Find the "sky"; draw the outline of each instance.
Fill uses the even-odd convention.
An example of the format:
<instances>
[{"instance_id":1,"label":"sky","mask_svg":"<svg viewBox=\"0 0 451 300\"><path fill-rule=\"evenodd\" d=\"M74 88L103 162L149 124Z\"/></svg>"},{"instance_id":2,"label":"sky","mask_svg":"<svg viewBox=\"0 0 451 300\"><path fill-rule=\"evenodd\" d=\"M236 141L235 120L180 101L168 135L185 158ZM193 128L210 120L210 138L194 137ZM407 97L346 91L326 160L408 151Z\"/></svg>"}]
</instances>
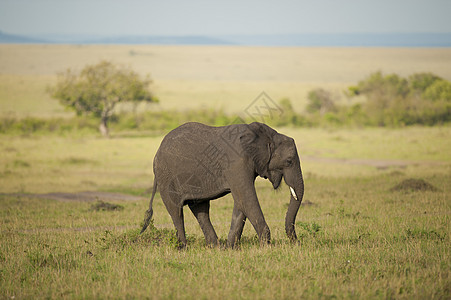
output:
<instances>
[{"instance_id":1,"label":"sky","mask_svg":"<svg viewBox=\"0 0 451 300\"><path fill-rule=\"evenodd\" d=\"M451 0L283 0L233 0L217 1L195 0L185 1L177 0L13 0L0 0L0 31L11 34L30 35L56 34L63 35L106 35L110 36L131 35L170 35L174 36L195 35L213 36L230 35L326 33L400 33L451 32Z\"/></svg>"}]
</instances>

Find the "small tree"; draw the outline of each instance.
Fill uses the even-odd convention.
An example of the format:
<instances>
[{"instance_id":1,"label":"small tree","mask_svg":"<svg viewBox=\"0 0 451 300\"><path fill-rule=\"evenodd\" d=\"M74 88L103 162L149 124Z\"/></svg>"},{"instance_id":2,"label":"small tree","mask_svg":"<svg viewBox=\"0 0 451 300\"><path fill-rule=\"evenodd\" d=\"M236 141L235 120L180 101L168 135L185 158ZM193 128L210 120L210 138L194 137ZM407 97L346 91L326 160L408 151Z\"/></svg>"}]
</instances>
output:
<instances>
[{"instance_id":1,"label":"small tree","mask_svg":"<svg viewBox=\"0 0 451 300\"><path fill-rule=\"evenodd\" d=\"M451 84L449 81L443 80L437 80L426 89L422 95L424 99L431 101L438 101L451 102Z\"/></svg>"},{"instance_id":2,"label":"small tree","mask_svg":"<svg viewBox=\"0 0 451 300\"><path fill-rule=\"evenodd\" d=\"M417 73L408 77L409 86L413 95L414 96L421 97L422 94L432 85L436 82L438 81L442 81L442 78L433 74L434 73Z\"/></svg>"},{"instance_id":3,"label":"small tree","mask_svg":"<svg viewBox=\"0 0 451 300\"><path fill-rule=\"evenodd\" d=\"M431 73L417 73L405 78L399 76L395 74L383 75L382 72L376 72L359 82L357 86L349 87L349 95L364 95L368 100L362 104L363 110L367 115L370 122L381 126L388 125L398 125L425 124L431 125L439 123L449 122L451 114L451 83Z\"/></svg>"},{"instance_id":4,"label":"small tree","mask_svg":"<svg viewBox=\"0 0 451 300\"><path fill-rule=\"evenodd\" d=\"M78 115L86 114L90 114L100 119L99 129L103 136L109 136L108 126L108 122L114 111L116 104L120 102L136 102L140 101L153 102L157 101L149 92L148 87L151 82L149 78L141 79L139 75L129 68L115 65L108 61L103 61L94 65L88 65L79 73L69 69L64 72L58 74L56 86L50 88L51 96L57 99L65 106L74 109Z\"/></svg>"},{"instance_id":5,"label":"small tree","mask_svg":"<svg viewBox=\"0 0 451 300\"><path fill-rule=\"evenodd\" d=\"M332 98L331 93L321 88L319 88L309 92L308 97L308 103L306 107L307 112L311 113L315 113L319 112L320 115L323 115L329 112L336 112L337 108Z\"/></svg>"}]
</instances>

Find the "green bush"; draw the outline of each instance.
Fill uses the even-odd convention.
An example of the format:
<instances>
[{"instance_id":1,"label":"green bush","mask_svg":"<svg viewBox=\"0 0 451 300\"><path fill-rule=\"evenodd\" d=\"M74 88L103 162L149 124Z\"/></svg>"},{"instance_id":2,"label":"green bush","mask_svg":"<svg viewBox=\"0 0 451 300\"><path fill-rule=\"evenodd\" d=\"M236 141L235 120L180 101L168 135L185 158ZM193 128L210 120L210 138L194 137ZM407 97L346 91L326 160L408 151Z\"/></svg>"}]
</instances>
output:
<instances>
[{"instance_id":1,"label":"green bush","mask_svg":"<svg viewBox=\"0 0 451 300\"><path fill-rule=\"evenodd\" d=\"M279 127L288 126L301 127L330 126L390 126L395 127L413 125L424 125L431 126L451 122L451 83L431 73L419 73L403 78L395 74L384 75L381 71L372 74L354 86L350 86L346 94L350 97L360 95L365 97L366 101L351 105L338 105L329 92L323 89L312 90L308 95L308 103L304 114L296 113L290 100L286 98L280 100L279 107L283 113L275 117L265 120L269 125ZM125 112L113 115L110 120L111 129L116 132L125 131L138 131L167 132L186 122L193 121L215 126L222 126L234 123L238 118L233 115L228 115L222 110L203 108L180 111L176 110L160 111L149 111L141 113L131 112ZM92 117L56 118L45 119L30 117L20 119L15 117L3 116L0 120L0 133L26 134L25 135L40 133L71 134L78 132L88 132L92 134L98 131L98 120ZM248 123L255 120L241 116L238 120Z\"/></svg>"},{"instance_id":2,"label":"green bush","mask_svg":"<svg viewBox=\"0 0 451 300\"><path fill-rule=\"evenodd\" d=\"M283 113L281 115L271 118L266 121L269 125L274 126L280 127L289 126L293 126L298 127L307 125L307 120L306 122L305 116L299 114L295 112L290 100L288 98L284 98L279 101L279 107ZM252 120L245 120L250 122Z\"/></svg>"},{"instance_id":3,"label":"green bush","mask_svg":"<svg viewBox=\"0 0 451 300\"><path fill-rule=\"evenodd\" d=\"M97 131L97 121L91 118L82 117L68 118L50 118L46 119L34 117L19 118L13 117L2 117L0 120L0 133L7 133L23 135L46 133L54 133L63 135L68 133L72 133L82 131Z\"/></svg>"},{"instance_id":4,"label":"green bush","mask_svg":"<svg viewBox=\"0 0 451 300\"><path fill-rule=\"evenodd\" d=\"M368 120L362 125L385 126L401 126L418 124L423 125L434 125L450 122L451 108L451 83L431 73L419 73L411 75L407 79L394 74L384 75L380 72L376 72L358 83L357 86L352 86L348 88L348 94L352 96L357 95L362 95L366 96L367 100L362 106L362 110Z\"/></svg>"},{"instance_id":5,"label":"green bush","mask_svg":"<svg viewBox=\"0 0 451 300\"><path fill-rule=\"evenodd\" d=\"M451 84L449 81L443 80L438 80L426 88L421 96L426 100L435 101L440 101L440 100L444 101L451 102Z\"/></svg>"},{"instance_id":6,"label":"green bush","mask_svg":"<svg viewBox=\"0 0 451 300\"><path fill-rule=\"evenodd\" d=\"M408 77L409 86L414 95L418 95L421 96L434 82L443 80L439 77L431 73L417 73L412 75Z\"/></svg>"},{"instance_id":7,"label":"green bush","mask_svg":"<svg viewBox=\"0 0 451 300\"><path fill-rule=\"evenodd\" d=\"M318 113L321 115L332 112L336 112L337 108L332 98L332 96L329 92L325 90L320 88L321 89L316 89L309 92L308 97L308 103L306 109L307 112L312 113Z\"/></svg>"}]
</instances>

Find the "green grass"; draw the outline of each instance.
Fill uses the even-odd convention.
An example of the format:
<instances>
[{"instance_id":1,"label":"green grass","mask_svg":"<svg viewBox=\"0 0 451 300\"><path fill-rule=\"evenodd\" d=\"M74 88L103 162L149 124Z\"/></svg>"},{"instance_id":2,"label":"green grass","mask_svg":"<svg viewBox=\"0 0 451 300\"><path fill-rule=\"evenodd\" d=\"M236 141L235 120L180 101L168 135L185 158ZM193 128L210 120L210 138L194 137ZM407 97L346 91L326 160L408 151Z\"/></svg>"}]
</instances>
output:
<instances>
[{"instance_id":1,"label":"green grass","mask_svg":"<svg viewBox=\"0 0 451 300\"><path fill-rule=\"evenodd\" d=\"M2 156L0 160L0 191L5 192L69 192L85 190L98 190L123 189L130 192L133 188L142 191L152 186L152 161L163 136L116 137L111 139L101 139L94 134L74 136L44 135L30 135L26 136L2 135L0 141ZM446 149L451 149L451 140L449 127L410 127L403 129L372 128L368 129L305 129L285 128L280 131L295 138L306 176L335 177L382 174L397 171L412 175L418 172L425 174L447 174L450 162L450 154ZM382 159L381 165L376 164Z\"/></svg>"},{"instance_id":2,"label":"green grass","mask_svg":"<svg viewBox=\"0 0 451 300\"><path fill-rule=\"evenodd\" d=\"M10 118L25 118L20 124L32 128L0 135L0 298L11 299L81 299L103 298L224 299L330 299L334 298L381 299L449 299L451 295L450 219L451 211L451 139L449 126L437 127L326 129L286 128L279 131L296 138L305 177L305 197L295 225L301 243L290 245L284 231L284 219L289 199L287 186L273 192L269 182L259 178L256 183L261 206L271 230L272 245L261 247L252 226L247 221L239 250L206 247L201 230L192 214L186 208L185 219L189 247L183 251L178 250L171 220L158 194L154 203L154 222L142 236L138 234L149 199L110 201L124 209L110 211L93 209L94 202L52 200L32 197L33 193L96 191L119 192L132 195L148 195L153 180L152 160L163 136L150 136L143 132L113 132L112 139L100 139L87 123L87 130L64 130L74 125L55 118L73 116L45 93L45 88L54 81L56 73L70 67L79 69L102 58L130 65L141 74L151 74L161 107L138 107L139 111L150 109L224 109L227 113L240 114L264 90L275 100L289 97L297 113L303 111L308 90L318 87L330 89L338 96L344 88L377 70L404 76L424 70L451 80L450 49L377 49L220 47L0 45L0 110L4 123ZM227 237L234 200L229 195L211 203L211 221L223 243ZM422 179L436 187L438 191L390 191L393 187L409 178ZM33 127L45 126L27 116L55 119L57 124L48 122L51 129L34 132ZM54 125L59 126L56 134L50 134Z\"/></svg>"},{"instance_id":3,"label":"green grass","mask_svg":"<svg viewBox=\"0 0 451 300\"><path fill-rule=\"evenodd\" d=\"M61 106L57 100L51 98L46 91L47 87L55 82L55 76L35 75L9 75L0 73L0 110L2 117L9 116L26 117L24 116L53 117L65 117L72 116L73 113L65 110L63 106Z\"/></svg>"},{"instance_id":4,"label":"green grass","mask_svg":"<svg viewBox=\"0 0 451 300\"><path fill-rule=\"evenodd\" d=\"M94 135L69 137L49 135L27 136L1 136L0 189L2 193L20 193L0 195L0 289L4 298L224 298L228 299L283 298L309 298L412 299L449 298L451 293L450 224L451 166L449 128L412 127L405 129L280 129L297 140L305 176L305 204L298 214L296 229L301 243L291 245L285 235L283 224L289 198L287 187L282 186L280 191L273 191L269 182L257 179L257 193L272 235L272 246L260 246L253 227L247 221L239 250L206 247L199 225L189 210L185 210L186 230L188 234L188 248L178 251L172 223L158 194L154 204L154 222L142 236L138 233L149 199L112 201L124 209L109 211L93 209L93 202L65 201L33 198L26 193L71 192L87 190L114 191L137 195L147 194L152 184L152 159L162 137L121 137L101 140ZM211 203L211 218L221 241L225 241L230 224L233 201L230 195ZM421 178L436 187L438 191L406 191L394 192L389 189L408 178ZM388 164L383 168L370 164L380 159L406 163L403 167Z\"/></svg>"},{"instance_id":5,"label":"green grass","mask_svg":"<svg viewBox=\"0 0 451 300\"><path fill-rule=\"evenodd\" d=\"M115 212L92 212L89 203L60 203L53 201L37 201L21 197L2 197L2 225L0 258L2 262L2 273L1 289L6 297L61 298L122 298L133 297L170 298L298 298L438 298L449 298L450 277L449 201L445 200L450 191L435 193L392 193L387 191L393 178L380 176L365 180L353 179L351 185L347 184L350 179L308 181L309 191L306 196L315 204L301 208L296 228L300 237L300 245L291 245L282 231L285 206L281 196L270 191L268 185L259 187L260 200L272 231L273 241L271 246L260 247L252 229L247 224L240 250L206 248L198 226L192 218L188 218L189 245L187 250L177 251L173 230L162 217L164 210L159 204L155 219L157 228L150 228L140 237L138 225L147 201L123 202L124 210ZM229 201L220 200L213 204L213 220L221 239L225 238L231 209ZM425 178L436 185L444 185L444 178ZM372 189L363 199L361 191Z\"/></svg>"}]
</instances>

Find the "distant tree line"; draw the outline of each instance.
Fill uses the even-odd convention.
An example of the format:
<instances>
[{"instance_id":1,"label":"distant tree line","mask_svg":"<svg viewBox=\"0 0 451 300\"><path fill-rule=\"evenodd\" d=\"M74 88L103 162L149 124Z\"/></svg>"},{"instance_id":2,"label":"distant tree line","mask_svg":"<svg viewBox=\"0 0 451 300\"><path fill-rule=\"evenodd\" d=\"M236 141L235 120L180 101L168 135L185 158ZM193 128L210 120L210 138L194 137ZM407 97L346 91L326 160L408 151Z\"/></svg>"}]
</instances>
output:
<instances>
[{"instance_id":1,"label":"distant tree line","mask_svg":"<svg viewBox=\"0 0 451 300\"><path fill-rule=\"evenodd\" d=\"M0 133L14 132L22 134L53 132L63 134L77 132L91 132L100 129L104 135L108 135L108 127L117 132L131 132L135 131L166 132L188 121L195 121L217 126L227 125L236 121L236 116L227 114L223 110L203 109L156 111L115 113L114 106L120 102L136 102L140 101L153 102L158 100L148 91L149 79L140 79L138 75L128 68L118 67L108 62L101 62L100 64L86 67L80 74L69 70L59 75L57 84L48 91L63 104L75 110L79 116L72 119L63 118L43 119L30 117L19 119L12 117L4 117L0 119ZM308 102L302 113L294 108L292 102L286 98L279 101L278 105L283 113L274 118L266 118L265 122L273 126L311 127L324 126L379 126L396 127L414 125L430 126L451 123L451 82L431 73L418 73L404 78L395 74L385 75L381 72L375 72L346 90L345 94L352 104L341 104L332 93L322 88L311 90L308 94ZM251 118L242 118L246 122L253 122Z\"/></svg>"},{"instance_id":2,"label":"distant tree line","mask_svg":"<svg viewBox=\"0 0 451 300\"><path fill-rule=\"evenodd\" d=\"M381 126L405 126L418 124L423 125L434 125L447 123L451 121L451 83L444 79L431 73L418 73L405 78L395 74L384 75L381 71L370 75L356 85L349 87L345 94L352 99L357 96L363 96L364 101L351 105L338 105L329 91L322 89L312 90L308 95L308 104L306 108L306 122L312 125L318 125L326 123L338 125Z\"/></svg>"}]
</instances>

